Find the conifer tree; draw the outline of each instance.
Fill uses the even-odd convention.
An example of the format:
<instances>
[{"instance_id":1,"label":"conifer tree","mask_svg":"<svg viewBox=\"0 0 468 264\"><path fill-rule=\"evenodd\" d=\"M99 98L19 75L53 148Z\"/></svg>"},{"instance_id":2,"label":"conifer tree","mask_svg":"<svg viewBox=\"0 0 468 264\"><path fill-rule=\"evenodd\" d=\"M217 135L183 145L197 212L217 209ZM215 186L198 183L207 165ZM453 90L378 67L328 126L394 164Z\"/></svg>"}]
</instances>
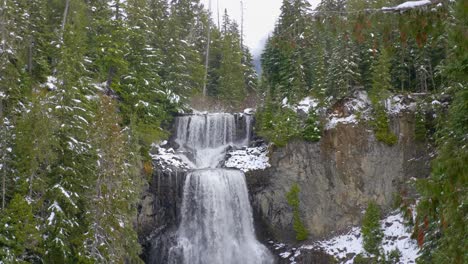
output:
<instances>
[{"instance_id":1,"label":"conifer tree","mask_svg":"<svg viewBox=\"0 0 468 264\"><path fill-rule=\"evenodd\" d=\"M173 91L177 94L184 96L188 96L201 91L203 84L205 70L202 61L203 56L196 51L193 47L197 39L195 37L195 31L199 17L196 11L200 9L200 4L198 0L173 0L170 9L171 11L168 23L168 40L166 52L167 55L165 63L167 66L163 76L164 80L163 86Z\"/></svg>"},{"instance_id":2,"label":"conifer tree","mask_svg":"<svg viewBox=\"0 0 468 264\"><path fill-rule=\"evenodd\" d=\"M140 246L136 237L136 233L133 229L133 218L136 213L136 204L138 200L141 181L138 168L140 167L138 159L135 164L132 155L138 155L131 148L127 138L128 134L119 126L120 121L114 100L110 96L102 95L99 99L95 116L92 125L92 144L96 149L98 157L96 171L96 181L89 197L91 201L90 208L90 235L87 242L90 257L99 263L112 262L124 262L139 263Z\"/></svg>"},{"instance_id":3,"label":"conifer tree","mask_svg":"<svg viewBox=\"0 0 468 264\"><path fill-rule=\"evenodd\" d=\"M85 58L86 44L86 22L85 18L86 4L81 1L73 1L68 3L68 13L64 11L64 26L63 39L61 44L56 76L59 81L56 91L51 94L51 100L54 105L53 114L60 126L55 133L58 146L56 150L57 156L57 162L51 167L46 190L44 206L46 217L44 234L46 238L43 246L48 249L44 254L44 261L54 263L78 262L87 260L87 255L83 244L88 229L86 212L88 208L86 197L93 180L93 164L95 164L87 128L90 118L87 99L85 95L89 94L87 86L83 65ZM67 10L66 3L63 4L62 10Z\"/></svg>"},{"instance_id":4,"label":"conifer tree","mask_svg":"<svg viewBox=\"0 0 468 264\"><path fill-rule=\"evenodd\" d=\"M242 60L241 60L244 76L244 86L248 94L254 94L256 91L258 83L258 76L253 64L253 58L248 47L244 46L243 48L242 46Z\"/></svg>"},{"instance_id":5,"label":"conifer tree","mask_svg":"<svg viewBox=\"0 0 468 264\"><path fill-rule=\"evenodd\" d=\"M244 76L244 70L242 66L242 51L240 45L240 37L237 24L235 22L231 21L226 10L223 20L222 58L220 62L219 75L219 97L227 103L230 102L232 103L231 107L238 106L244 98L246 94Z\"/></svg>"},{"instance_id":6,"label":"conifer tree","mask_svg":"<svg viewBox=\"0 0 468 264\"><path fill-rule=\"evenodd\" d=\"M38 228L39 224L37 219L34 217L32 205L23 196L18 193L16 193L6 209L2 211L2 215L0 217L0 257L3 263L34 263L42 261L38 256L40 249L41 237Z\"/></svg>"},{"instance_id":7,"label":"conifer tree","mask_svg":"<svg viewBox=\"0 0 468 264\"><path fill-rule=\"evenodd\" d=\"M375 59L372 69L372 87L370 92L370 96L374 110L374 122L373 122L376 138L390 146L396 144L398 140L397 136L390 131L389 119L385 110L384 100L389 92L391 88L390 65L389 56L386 50L384 48L376 61Z\"/></svg>"},{"instance_id":8,"label":"conifer tree","mask_svg":"<svg viewBox=\"0 0 468 264\"><path fill-rule=\"evenodd\" d=\"M467 212L465 202L467 198L467 183L468 173L466 164L468 164L468 153L466 132L468 128L468 109L467 105L468 99L466 70L468 66L468 56L466 52L468 45L467 39L461 36L463 29L462 25L466 25L467 19L465 14L466 8L462 1L458 1L451 9L452 19L446 22L450 29L449 34L449 40L453 49L451 49L443 71L447 81L446 92L453 94L454 100L447 114L439 120L439 131L437 135L438 151L438 156L433 163L431 176L427 179L423 179L418 182L417 186L422 196L417 209L417 216L415 228L422 253L418 260L422 263L466 263L468 259L466 252L467 243L466 238L466 218Z\"/></svg>"},{"instance_id":9,"label":"conifer tree","mask_svg":"<svg viewBox=\"0 0 468 264\"><path fill-rule=\"evenodd\" d=\"M171 99L171 93L164 90L161 84L161 77L159 76L163 60L161 46L153 45L161 41L157 36L151 37L153 30L158 30L153 23L151 16L151 11L146 5L146 1L137 0L127 1L127 20L128 26L131 30L128 33L128 47L129 53L125 56L128 66L127 74L122 77L121 84L122 85L120 95L123 100L123 104L121 104L121 109L125 111L123 124L129 125L131 118L135 118L135 126L142 141L142 145L148 147L153 142L161 139L166 136L160 128L163 123L169 120L167 113L170 113L178 102ZM147 147L143 151L148 151Z\"/></svg>"},{"instance_id":10,"label":"conifer tree","mask_svg":"<svg viewBox=\"0 0 468 264\"><path fill-rule=\"evenodd\" d=\"M382 246L383 232L380 226L380 210L378 206L375 202L370 202L366 210L363 220L362 224L363 246L366 252L370 254L378 257L382 252Z\"/></svg>"}]
</instances>

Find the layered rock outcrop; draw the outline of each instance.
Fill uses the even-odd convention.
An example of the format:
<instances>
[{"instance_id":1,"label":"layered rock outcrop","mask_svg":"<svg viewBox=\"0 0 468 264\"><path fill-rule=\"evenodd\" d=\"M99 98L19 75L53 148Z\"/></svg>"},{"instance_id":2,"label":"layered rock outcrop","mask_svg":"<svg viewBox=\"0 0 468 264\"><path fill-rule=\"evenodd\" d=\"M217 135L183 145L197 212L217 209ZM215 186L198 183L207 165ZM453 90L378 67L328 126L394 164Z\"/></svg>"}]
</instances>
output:
<instances>
[{"instance_id":1,"label":"layered rock outcrop","mask_svg":"<svg viewBox=\"0 0 468 264\"><path fill-rule=\"evenodd\" d=\"M259 227L257 229L262 231L261 235L280 241L294 241L293 218L292 211L286 200L286 194L296 182L300 187L299 199L301 219L310 233L310 239L319 239L352 226L360 224L362 213L369 200L374 200L385 210L390 210L395 193L410 191L407 182L413 177L426 177L429 172L429 156L426 144L416 142L414 138L414 115L410 112L391 117L391 129L399 138L397 145L389 146L376 140L373 131L364 124L338 124L334 128L324 131L322 139L316 143L309 143L302 141L293 141L283 148L273 149L270 154L271 167L263 171L255 171L247 173L253 210Z\"/></svg>"}]
</instances>

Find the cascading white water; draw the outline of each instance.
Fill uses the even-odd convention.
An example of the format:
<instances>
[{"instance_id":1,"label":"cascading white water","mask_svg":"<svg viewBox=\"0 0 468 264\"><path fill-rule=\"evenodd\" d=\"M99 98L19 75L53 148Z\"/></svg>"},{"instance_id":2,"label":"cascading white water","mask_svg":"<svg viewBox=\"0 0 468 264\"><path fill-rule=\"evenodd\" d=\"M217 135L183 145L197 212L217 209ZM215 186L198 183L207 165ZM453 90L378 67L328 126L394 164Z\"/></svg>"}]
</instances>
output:
<instances>
[{"instance_id":1,"label":"cascading white water","mask_svg":"<svg viewBox=\"0 0 468 264\"><path fill-rule=\"evenodd\" d=\"M238 135L239 131L235 116L231 114L220 113L179 117L177 121L177 129L176 142L180 145L180 149L194 155L191 159L194 170L187 176L184 187L183 205L181 211L181 221L177 235L177 244L170 249L169 262L173 264L179 263L192 264L269 264L274 262L267 248L257 241L254 232L252 211L248 198L248 193L244 175L241 171L217 168L224 157L226 148L230 145L240 146L248 143L250 132L250 119L245 117L243 127L245 132Z\"/></svg>"}]
</instances>

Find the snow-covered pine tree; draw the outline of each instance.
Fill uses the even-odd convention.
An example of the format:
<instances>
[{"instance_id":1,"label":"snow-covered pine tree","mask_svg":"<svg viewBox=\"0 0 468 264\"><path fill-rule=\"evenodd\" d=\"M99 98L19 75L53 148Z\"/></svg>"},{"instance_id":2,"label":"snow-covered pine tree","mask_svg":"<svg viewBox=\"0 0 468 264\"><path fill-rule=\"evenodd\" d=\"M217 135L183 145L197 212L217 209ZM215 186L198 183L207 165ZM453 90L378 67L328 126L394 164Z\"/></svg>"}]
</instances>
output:
<instances>
[{"instance_id":1,"label":"snow-covered pine tree","mask_svg":"<svg viewBox=\"0 0 468 264\"><path fill-rule=\"evenodd\" d=\"M128 27L128 53L125 57L128 64L128 69L127 74L123 75L120 82L121 86L119 94L122 100L120 108L123 112L124 120L123 125L129 125L132 118L135 123L135 127L140 138L146 154L150 144L165 137L166 135L161 128L161 125L170 120L168 113L173 111L178 102L175 98L171 98L172 93L164 90L162 86L160 74L164 59L162 47L155 45L158 42L162 43L158 36L153 35L158 31L158 25L153 23L151 16L151 11L145 1L137 0L127 1L127 19L126 23Z\"/></svg>"},{"instance_id":2,"label":"snow-covered pine tree","mask_svg":"<svg viewBox=\"0 0 468 264\"><path fill-rule=\"evenodd\" d=\"M139 263L140 246L138 242L136 233L133 227L133 219L136 214L136 203L138 202L142 179L138 168L142 167L139 159L135 160L133 156L139 153L133 148L128 140L130 128L123 129L120 125L121 121L117 109L115 100L111 97L106 95L101 95L96 103L96 109L91 128L91 142L96 151L98 157L95 172L96 178L89 195L90 204L89 209L90 226L89 235L86 242L87 252L92 260L100 263L123 262Z\"/></svg>"},{"instance_id":3,"label":"snow-covered pine tree","mask_svg":"<svg viewBox=\"0 0 468 264\"><path fill-rule=\"evenodd\" d=\"M166 89L171 90L177 94L186 97L197 92L201 92L203 85L205 71L202 56L194 47L195 43L198 39L195 34L199 19L195 11L200 9L200 4L198 0L172 0L170 10L171 10L168 25L168 40L166 51L167 57L164 63L166 66L163 76L163 85Z\"/></svg>"},{"instance_id":4,"label":"snow-covered pine tree","mask_svg":"<svg viewBox=\"0 0 468 264\"><path fill-rule=\"evenodd\" d=\"M93 185L95 157L93 153L88 127L91 114L89 108L87 97L91 92L87 90L85 62L85 55L87 50L86 39L87 34L86 5L85 1L73 1L64 3L61 7L64 11L61 26L64 31L58 33L60 45L60 55L57 59L56 77L58 81L56 90L50 93L50 101L55 106L52 110L53 118L59 123L59 127L54 133L57 143L56 153L57 157L56 163L52 165L48 178L43 206L44 222L44 261L52 263L85 262L89 260L87 256L84 242L88 232L88 217L89 203L87 195Z\"/></svg>"},{"instance_id":5,"label":"snow-covered pine tree","mask_svg":"<svg viewBox=\"0 0 468 264\"><path fill-rule=\"evenodd\" d=\"M225 102L230 104L230 107L236 107L242 102L246 95L246 92L244 80L244 70L242 66L242 51L240 45L240 38L238 26L235 21L231 21L226 10L223 17L222 34L222 56L219 71L219 97Z\"/></svg>"}]
</instances>

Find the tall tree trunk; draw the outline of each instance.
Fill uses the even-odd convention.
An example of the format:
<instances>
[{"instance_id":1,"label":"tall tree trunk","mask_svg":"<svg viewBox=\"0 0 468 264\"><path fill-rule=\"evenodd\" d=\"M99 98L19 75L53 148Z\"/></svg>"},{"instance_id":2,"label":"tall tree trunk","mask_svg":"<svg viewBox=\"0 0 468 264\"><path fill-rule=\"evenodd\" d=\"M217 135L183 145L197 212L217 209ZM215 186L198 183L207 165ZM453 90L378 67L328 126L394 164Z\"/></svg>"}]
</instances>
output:
<instances>
[{"instance_id":1,"label":"tall tree trunk","mask_svg":"<svg viewBox=\"0 0 468 264\"><path fill-rule=\"evenodd\" d=\"M63 40L65 28L67 20L68 12L69 12L70 0L66 0L65 7L63 15L62 23L61 25L60 42L64 43L63 42Z\"/></svg>"},{"instance_id":2,"label":"tall tree trunk","mask_svg":"<svg viewBox=\"0 0 468 264\"><path fill-rule=\"evenodd\" d=\"M217 19L218 29L222 28L220 26L220 11L219 4L219 0L217 0Z\"/></svg>"},{"instance_id":3,"label":"tall tree trunk","mask_svg":"<svg viewBox=\"0 0 468 264\"><path fill-rule=\"evenodd\" d=\"M3 53L6 49L6 34L7 36L6 20L5 16L6 10L7 2L8 1L4 0L2 2L2 11L0 15L1 19L0 21L1 31L1 49ZM5 208L6 186L6 165L4 160L2 160L3 164L2 169L2 210ZM4 100L0 99L0 121L3 125L3 101ZM4 139L6 138L5 127L2 129L3 133L2 138Z\"/></svg>"},{"instance_id":4,"label":"tall tree trunk","mask_svg":"<svg viewBox=\"0 0 468 264\"><path fill-rule=\"evenodd\" d=\"M211 36L211 25L210 20L208 17L207 24L207 31L208 29L207 38L206 52L205 63L205 72L203 88L203 96L206 97L207 93L207 85L208 77L209 57L210 48ZM209 13L211 16L211 0L209 2Z\"/></svg>"},{"instance_id":5,"label":"tall tree trunk","mask_svg":"<svg viewBox=\"0 0 468 264\"><path fill-rule=\"evenodd\" d=\"M240 39L241 43L241 48L243 51L244 31L244 5L242 0L240 1L241 7L241 36L240 34L241 41Z\"/></svg>"},{"instance_id":6,"label":"tall tree trunk","mask_svg":"<svg viewBox=\"0 0 468 264\"><path fill-rule=\"evenodd\" d=\"M34 44L33 37L31 36L29 41L28 50L28 66L27 66L29 74L32 75L33 65L33 48Z\"/></svg>"},{"instance_id":7,"label":"tall tree trunk","mask_svg":"<svg viewBox=\"0 0 468 264\"><path fill-rule=\"evenodd\" d=\"M6 21L5 17L7 1L5 0L3 0L2 3L2 11L0 15L1 19L0 21L1 25L1 33L2 37L1 42L2 50L4 51L6 43Z\"/></svg>"},{"instance_id":8,"label":"tall tree trunk","mask_svg":"<svg viewBox=\"0 0 468 264\"><path fill-rule=\"evenodd\" d=\"M2 174L2 211L5 207L6 189L6 176L7 178L6 171L6 148L1 152L3 152L2 154L3 156L1 161L2 163L2 168L1 166ZM2 145L5 145L6 141L6 126L3 126L3 129L1 130L2 134L2 137L4 140ZM4 121L2 120L1 120L2 122Z\"/></svg>"},{"instance_id":9,"label":"tall tree trunk","mask_svg":"<svg viewBox=\"0 0 468 264\"><path fill-rule=\"evenodd\" d=\"M2 211L5 207L5 203L6 191L6 171L5 164L6 166L5 162L2 167L2 173L3 171L2 178ZM4 162L3 160L2 162Z\"/></svg>"}]
</instances>

